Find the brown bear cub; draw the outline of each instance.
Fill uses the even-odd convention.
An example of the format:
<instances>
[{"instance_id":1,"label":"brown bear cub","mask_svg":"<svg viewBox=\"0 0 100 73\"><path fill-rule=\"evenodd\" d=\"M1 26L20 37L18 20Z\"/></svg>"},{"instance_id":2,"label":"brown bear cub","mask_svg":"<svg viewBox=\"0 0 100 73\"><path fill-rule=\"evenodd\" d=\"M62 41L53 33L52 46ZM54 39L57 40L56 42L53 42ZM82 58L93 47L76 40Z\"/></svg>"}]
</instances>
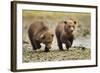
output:
<instances>
[{"instance_id":1,"label":"brown bear cub","mask_svg":"<svg viewBox=\"0 0 100 73\"><path fill-rule=\"evenodd\" d=\"M59 23L56 28L55 32L57 40L58 46L60 50L63 50L63 48L62 44L64 43L68 51L69 49L72 45L74 37L73 32L75 28L76 23L77 22L70 19Z\"/></svg>"},{"instance_id":2,"label":"brown bear cub","mask_svg":"<svg viewBox=\"0 0 100 73\"><path fill-rule=\"evenodd\" d=\"M33 23L32 23L29 28L28 33L31 44L33 48L33 50L36 50L41 48L41 44L42 42L45 46L45 52L48 52L51 47L51 46L53 39L53 35L48 28L49 27L47 27L43 24L45 23L41 21L37 21Z\"/></svg>"}]
</instances>

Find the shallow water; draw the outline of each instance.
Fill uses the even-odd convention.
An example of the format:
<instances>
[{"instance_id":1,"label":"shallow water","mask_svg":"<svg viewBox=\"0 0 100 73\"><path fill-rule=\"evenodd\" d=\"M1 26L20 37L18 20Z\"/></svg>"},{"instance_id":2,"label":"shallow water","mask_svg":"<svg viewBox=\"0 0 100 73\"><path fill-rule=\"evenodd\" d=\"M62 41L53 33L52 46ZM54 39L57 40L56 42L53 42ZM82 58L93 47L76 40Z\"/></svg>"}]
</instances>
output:
<instances>
[{"instance_id":1,"label":"shallow water","mask_svg":"<svg viewBox=\"0 0 100 73\"><path fill-rule=\"evenodd\" d=\"M91 40L90 36L86 37L79 37L74 40L73 45L74 46L80 46L88 48L91 48L91 42L90 38Z\"/></svg>"}]
</instances>

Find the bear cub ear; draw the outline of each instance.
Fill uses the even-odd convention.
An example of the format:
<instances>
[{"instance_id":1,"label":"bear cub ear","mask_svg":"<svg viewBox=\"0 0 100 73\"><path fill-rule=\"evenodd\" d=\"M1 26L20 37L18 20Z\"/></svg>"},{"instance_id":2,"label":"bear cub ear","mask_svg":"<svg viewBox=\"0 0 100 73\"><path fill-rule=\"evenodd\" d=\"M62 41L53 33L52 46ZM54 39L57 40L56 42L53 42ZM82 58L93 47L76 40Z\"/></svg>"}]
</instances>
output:
<instances>
[{"instance_id":1,"label":"bear cub ear","mask_svg":"<svg viewBox=\"0 0 100 73\"><path fill-rule=\"evenodd\" d=\"M45 39L45 36L42 34L40 37L40 39Z\"/></svg>"},{"instance_id":2,"label":"bear cub ear","mask_svg":"<svg viewBox=\"0 0 100 73\"><path fill-rule=\"evenodd\" d=\"M75 22L74 20L74 24L77 24L76 20Z\"/></svg>"},{"instance_id":3,"label":"bear cub ear","mask_svg":"<svg viewBox=\"0 0 100 73\"><path fill-rule=\"evenodd\" d=\"M45 36L44 35L40 35L39 38L36 38L37 42L38 41L41 39L45 39Z\"/></svg>"},{"instance_id":4,"label":"bear cub ear","mask_svg":"<svg viewBox=\"0 0 100 73\"><path fill-rule=\"evenodd\" d=\"M64 21L65 24L67 24L67 21Z\"/></svg>"},{"instance_id":5,"label":"bear cub ear","mask_svg":"<svg viewBox=\"0 0 100 73\"><path fill-rule=\"evenodd\" d=\"M78 22L74 21L73 20L74 24L78 24L76 23ZM64 21L65 24L67 24L67 21Z\"/></svg>"}]
</instances>

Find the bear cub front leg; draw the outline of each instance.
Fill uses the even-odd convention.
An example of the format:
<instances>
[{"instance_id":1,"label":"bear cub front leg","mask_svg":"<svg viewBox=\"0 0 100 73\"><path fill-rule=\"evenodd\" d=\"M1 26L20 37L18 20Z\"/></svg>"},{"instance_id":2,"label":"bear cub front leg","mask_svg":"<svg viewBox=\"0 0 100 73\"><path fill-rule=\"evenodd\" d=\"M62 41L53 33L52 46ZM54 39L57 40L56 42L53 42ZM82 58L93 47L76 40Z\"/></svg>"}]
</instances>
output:
<instances>
[{"instance_id":1,"label":"bear cub front leg","mask_svg":"<svg viewBox=\"0 0 100 73\"><path fill-rule=\"evenodd\" d=\"M59 40L58 45L59 49L62 51L64 51L63 47L61 42Z\"/></svg>"},{"instance_id":2,"label":"bear cub front leg","mask_svg":"<svg viewBox=\"0 0 100 73\"><path fill-rule=\"evenodd\" d=\"M49 52L50 50L46 47L45 46L45 51L43 52Z\"/></svg>"},{"instance_id":3,"label":"bear cub front leg","mask_svg":"<svg viewBox=\"0 0 100 73\"><path fill-rule=\"evenodd\" d=\"M69 49L71 46L71 42L70 41L66 41L66 44L65 45L67 50L69 51Z\"/></svg>"}]
</instances>

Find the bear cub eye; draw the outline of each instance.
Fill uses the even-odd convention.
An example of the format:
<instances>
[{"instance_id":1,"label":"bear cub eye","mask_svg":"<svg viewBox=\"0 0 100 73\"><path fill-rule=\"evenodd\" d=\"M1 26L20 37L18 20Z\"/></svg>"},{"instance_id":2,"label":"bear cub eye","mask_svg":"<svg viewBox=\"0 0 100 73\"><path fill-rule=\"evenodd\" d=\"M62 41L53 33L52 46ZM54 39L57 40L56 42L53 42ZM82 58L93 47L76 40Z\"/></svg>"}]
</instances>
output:
<instances>
[{"instance_id":1,"label":"bear cub eye","mask_svg":"<svg viewBox=\"0 0 100 73\"><path fill-rule=\"evenodd\" d=\"M52 34L52 37L54 37L54 34Z\"/></svg>"}]
</instances>

